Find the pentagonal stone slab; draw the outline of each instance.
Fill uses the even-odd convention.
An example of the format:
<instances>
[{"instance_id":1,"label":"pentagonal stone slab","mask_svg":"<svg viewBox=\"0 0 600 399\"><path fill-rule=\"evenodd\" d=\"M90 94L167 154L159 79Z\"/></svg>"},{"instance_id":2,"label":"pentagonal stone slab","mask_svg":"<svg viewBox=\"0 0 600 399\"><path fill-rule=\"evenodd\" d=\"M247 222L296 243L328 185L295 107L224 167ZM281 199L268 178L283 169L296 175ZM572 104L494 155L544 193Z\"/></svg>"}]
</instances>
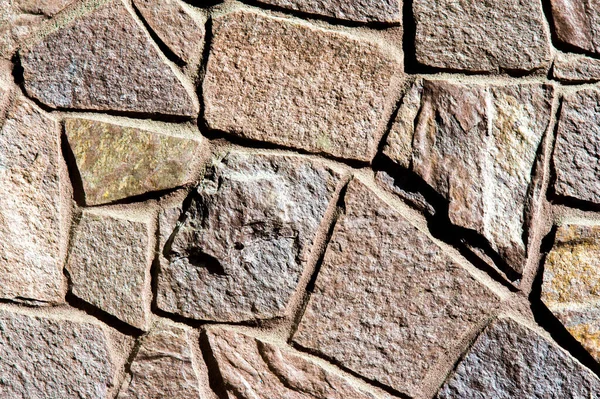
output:
<instances>
[{"instance_id":1,"label":"pentagonal stone slab","mask_svg":"<svg viewBox=\"0 0 600 399\"><path fill-rule=\"evenodd\" d=\"M185 116L196 116L199 107L192 97L191 91L186 88L152 43L149 36L132 16L120 0L115 0L78 19L69 25L48 34L39 42L29 47L21 53L24 82L27 93L49 107L105 111L123 111L140 113Z\"/></svg>"},{"instance_id":2,"label":"pentagonal stone slab","mask_svg":"<svg viewBox=\"0 0 600 399\"><path fill-rule=\"evenodd\" d=\"M359 181L353 180L348 187L345 199L346 212L337 222L312 294L297 331L293 338L296 343L325 355L362 376L379 382L411 396L418 393L428 372L438 365L445 353L468 335L498 304L498 297L449 257L431 238L415 227L396 210L386 203Z\"/></svg>"},{"instance_id":3,"label":"pentagonal stone slab","mask_svg":"<svg viewBox=\"0 0 600 399\"><path fill-rule=\"evenodd\" d=\"M303 157L232 153L215 165L193 194L181 224L177 226L163 251L169 261L161 267L158 279L158 306L166 311L198 319L225 321L237 321L270 318L284 315L289 298L294 292L312 250L313 240L340 181L340 174L320 163Z\"/></svg>"},{"instance_id":4,"label":"pentagonal stone slab","mask_svg":"<svg viewBox=\"0 0 600 399\"><path fill-rule=\"evenodd\" d=\"M231 133L243 138L264 141L314 152L322 152L337 157L370 161L374 156L394 105L396 78L401 69L399 61L378 45L337 32L321 29L293 20L269 17L261 13L239 10L215 18L213 24L213 36L203 89L206 120L210 128Z\"/></svg>"},{"instance_id":5,"label":"pentagonal stone slab","mask_svg":"<svg viewBox=\"0 0 600 399\"><path fill-rule=\"evenodd\" d=\"M579 49L598 54L600 51L600 28L597 23L600 17L600 9L596 0L550 0L555 31L558 38L562 42L575 47Z\"/></svg>"}]
</instances>

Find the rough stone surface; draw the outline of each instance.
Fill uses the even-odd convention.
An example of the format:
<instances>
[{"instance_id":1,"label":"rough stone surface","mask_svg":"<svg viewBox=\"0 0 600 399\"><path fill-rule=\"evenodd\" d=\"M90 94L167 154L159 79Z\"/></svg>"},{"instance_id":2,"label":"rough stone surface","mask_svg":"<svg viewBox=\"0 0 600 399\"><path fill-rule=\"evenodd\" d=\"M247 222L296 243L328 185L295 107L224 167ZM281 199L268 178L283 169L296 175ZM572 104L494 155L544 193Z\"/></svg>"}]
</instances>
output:
<instances>
[{"instance_id":1,"label":"rough stone surface","mask_svg":"<svg viewBox=\"0 0 600 399\"><path fill-rule=\"evenodd\" d=\"M546 258L541 297L545 304L565 326L569 331L588 351L595 359L600 360L600 225L589 225L567 224L557 228L554 246Z\"/></svg>"},{"instance_id":2,"label":"rough stone surface","mask_svg":"<svg viewBox=\"0 0 600 399\"><path fill-rule=\"evenodd\" d=\"M558 53L553 64L553 77L558 80L567 83L595 82L600 81L600 60L593 58L576 54L572 54Z\"/></svg>"},{"instance_id":3,"label":"rough stone surface","mask_svg":"<svg viewBox=\"0 0 600 399\"><path fill-rule=\"evenodd\" d=\"M587 369L571 357L560 348L546 339L511 319L499 319L486 328L472 346L453 374L441 389L437 397L441 399L460 398L489 398L506 399L519 398L526 399L549 398L598 398L600 394L600 380Z\"/></svg>"},{"instance_id":4,"label":"rough stone surface","mask_svg":"<svg viewBox=\"0 0 600 399\"><path fill-rule=\"evenodd\" d=\"M426 375L452 346L472 333L473 329L486 318L486 314L497 307L498 298L454 261L430 238L411 224L400 213L384 202L359 181L353 180L348 187L345 199L346 213L337 222L311 297L293 340L297 343L325 355L365 377L379 382L409 395L419 391Z\"/></svg>"},{"instance_id":5,"label":"rough stone surface","mask_svg":"<svg viewBox=\"0 0 600 399\"><path fill-rule=\"evenodd\" d=\"M191 14L184 4L177 0L134 0L134 4L146 22L165 45L182 61L188 63L194 59L200 57L202 52L204 42L205 30L204 25Z\"/></svg>"},{"instance_id":6,"label":"rough stone surface","mask_svg":"<svg viewBox=\"0 0 600 399\"><path fill-rule=\"evenodd\" d=\"M555 193L559 195L596 203L600 203L600 165L597 161L600 157L600 127L597 122L600 114L597 104L600 100L600 91L595 89L584 89L573 93L565 94L558 123L558 129L553 158L554 171L556 176L554 187Z\"/></svg>"},{"instance_id":7,"label":"rough stone surface","mask_svg":"<svg viewBox=\"0 0 600 399\"><path fill-rule=\"evenodd\" d=\"M23 69L24 82L27 93L49 107L89 110L114 111L183 116L196 116L198 109L191 96L170 66L165 63L149 37L136 22L120 0L115 0L76 20L71 24L49 34L39 42L23 51L20 58Z\"/></svg>"},{"instance_id":8,"label":"rough stone surface","mask_svg":"<svg viewBox=\"0 0 600 399\"><path fill-rule=\"evenodd\" d=\"M413 11L416 27L415 49L417 61L431 67L477 72L514 71L529 71L548 68L551 60L551 48L550 35L547 29L541 2L537 0L513 0L497 1L413 0Z\"/></svg>"},{"instance_id":9,"label":"rough stone surface","mask_svg":"<svg viewBox=\"0 0 600 399\"><path fill-rule=\"evenodd\" d=\"M525 84L502 86L491 86L441 81L425 81L421 108L414 130L412 163L414 171L445 198L449 201L449 218L453 224L475 231L484 237L514 271L521 274L526 256L526 246L523 240L526 207L529 200L528 192L537 151L550 119L553 89L539 84Z\"/></svg>"},{"instance_id":10,"label":"rough stone surface","mask_svg":"<svg viewBox=\"0 0 600 399\"><path fill-rule=\"evenodd\" d=\"M600 8L597 0L550 0L555 31L559 40L578 49L594 53L600 54L600 27L597 26L600 19Z\"/></svg>"},{"instance_id":11,"label":"rough stone surface","mask_svg":"<svg viewBox=\"0 0 600 399\"><path fill-rule=\"evenodd\" d=\"M198 378L193 366L193 354L191 346L197 344L192 341L189 331L179 327L164 324L155 326L147 335L142 338L140 347L131 365L130 374L116 399L159 399L163 398L178 399L205 399L200 395Z\"/></svg>"},{"instance_id":12,"label":"rough stone surface","mask_svg":"<svg viewBox=\"0 0 600 399\"><path fill-rule=\"evenodd\" d=\"M231 398L237 397L252 398L321 399L376 399L374 395L354 387L343 378L324 369L320 366L296 354L289 350L250 336L220 328L214 328L209 330L207 334L211 350L215 358L226 389Z\"/></svg>"},{"instance_id":13,"label":"rough stone surface","mask_svg":"<svg viewBox=\"0 0 600 399\"><path fill-rule=\"evenodd\" d=\"M61 210L59 201L61 196L60 165L60 131L58 123L49 117L32 103L18 95L8 110L5 121L0 131L0 243L0 298L60 302L64 300L65 287L62 270L61 239L64 235L61 226Z\"/></svg>"},{"instance_id":14,"label":"rough stone surface","mask_svg":"<svg viewBox=\"0 0 600 399\"><path fill-rule=\"evenodd\" d=\"M163 249L170 262L161 268L158 281L158 306L166 311L198 319L225 321L236 321L269 318L284 315L288 300L294 291L311 252L313 239L340 180L340 175L324 165L303 158L274 155L257 155L234 153L217 162L193 196L183 222L176 230L169 247Z\"/></svg>"},{"instance_id":15,"label":"rough stone surface","mask_svg":"<svg viewBox=\"0 0 600 399\"><path fill-rule=\"evenodd\" d=\"M95 214L85 210L75 230L67 267L72 284L72 293L78 297L129 324L140 329L146 329L150 315L150 268L151 264L149 242L149 223L123 219L105 215Z\"/></svg>"},{"instance_id":16,"label":"rough stone surface","mask_svg":"<svg viewBox=\"0 0 600 399\"><path fill-rule=\"evenodd\" d=\"M395 85L401 63L392 56L386 54L380 46L345 34L316 28L291 20L269 17L259 13L241 10L215 18L213 24L213 38L203 86L205 117L210 128L230 133L243 138L264 141L314 152L322 152L337 157L370 161L375 154L395 102Z\"/></svg>"},{"instance_id":17,"label":"rough stone surface","mask_svg":"<svg viewBox=\"0 0 600 399\"><path fill-rule=\"evenodd\" d=\"M387 23L397 23L401 22L401 0L382 0L378 1L362 0L265 0L259 0L259 2L272 5L283 8L297 11L355 22L370 23L368 22Z\"/></svg>"},{"instance_id":18,"label":"rough stone surface","mask_svg":"<svg viewBox=\"0 0 600 399\"><path fill-rule=\"evenodd\" d=\"M195 172L194 165L199 155L200 142L193 140L170 136L149 131L91 120L79 119L66 119L65 124L65 132L77 165L85 194L86 205L102 204L153 191L168 189L183 185L191 181Z\"/></svg>"},{"instance_id":19,"label":"rough stone surface","mask_svg":"<svg viewBox=\"0 0 600 399\"><path fill-rule=\"evenodd\" d=\"M114 369L109 350L109 343L102 328L92 323L24 315L0 309L0 398L23 399L62 398L99 399L109 398L109 390L112 384Z\"/></svg>"}]
</instances>

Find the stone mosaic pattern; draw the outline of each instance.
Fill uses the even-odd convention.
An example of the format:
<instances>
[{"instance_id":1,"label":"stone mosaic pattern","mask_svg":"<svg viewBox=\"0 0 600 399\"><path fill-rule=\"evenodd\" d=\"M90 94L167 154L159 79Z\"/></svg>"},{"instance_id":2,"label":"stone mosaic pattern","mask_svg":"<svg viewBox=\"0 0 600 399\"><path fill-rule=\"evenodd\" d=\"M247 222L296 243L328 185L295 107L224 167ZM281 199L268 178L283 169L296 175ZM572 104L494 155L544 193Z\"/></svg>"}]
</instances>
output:
<instances>
[{"instance_id":1,"label":"stone mosaic pattern","mask_svg":"<svg viewBox=\"0 0 600 399\"><path fill-rule=\"evenodd\" d=\"M509 1L393 0L217 0L204 3L178 0L12 0L0 4L0 398L200 399L267 399L600 398L600 106L600 5L594 0Z\"/></svg>"}]
</instances>

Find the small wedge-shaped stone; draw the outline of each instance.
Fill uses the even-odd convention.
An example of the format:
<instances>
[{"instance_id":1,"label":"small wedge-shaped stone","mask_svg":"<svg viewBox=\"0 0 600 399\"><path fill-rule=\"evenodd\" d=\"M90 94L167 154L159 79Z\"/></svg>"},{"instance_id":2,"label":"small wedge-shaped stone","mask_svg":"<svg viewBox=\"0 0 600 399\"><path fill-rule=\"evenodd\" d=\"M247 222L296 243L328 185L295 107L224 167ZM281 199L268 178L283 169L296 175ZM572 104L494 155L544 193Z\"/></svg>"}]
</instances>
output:
<instances>
[{"instance_id":1,"label":"small wedge-shaped stone","mask_svg":"<svg viewBox=\"0 0 600 399\"><path fill-rule=\"evenodd\" d=\"M600 27L598 24L600 17L600 3L596 0L551 0L552 15L556 34L559 40L576 48L590 52L600 54Z\"/></svg>"},{"instance_id":2,"label":"small wedge-shaped stone","mask_svg":"<svg viewBox=\"0 0 600 399\"><path fill-rule=\"evenodd\" d=\"M64 302L65 287L62 269L61 240L65 235L61 226L60 131L58 123L49 117L31 102L18 95L15 101L9 106L5 121L0 131L0 243L0 298L32 300L51 302Z\"/></svg>"},{"instance_id":3,"label":"small wedge-shaped stone","mask_svg":"<svg viewBox=\"0 0 600 399\"><path fill-rule=\"evenodd\" d=\"M270 17L261 13L239 10L215 18L213 24L213 36L203 89L205 116L209 127L248 139L259 140L313 152L322 152L336 157L369 161L374 157L394 105L397 76L401 69L401 62L382 49L379 45L338 32L321 29L293 20Z\"/></svg>"},{"instance_id":4,"label":"small wedge-shaped stone","mask_svg":"<svg viewBox=\"0 0 600 399\"><path fill-rule=\"evenodd\" d=\"M343 378L326 370L320 366L288 349L281 348L274 344L243 334L221 328L210 328L207 333L209 345L217 364L229 397L260 398L313 399L376 399L377 397L371 393L356 388Z\"/></svg>"},{"instance_id":5,"label":"small wedge-shaped stone","mask_svg":"<svg viewBox=\"0 0 600 399\"><path fill-rule=\"evenodd\" d=\"M416 24L416 33L415 44L417 60L422 64L433 67L474 72L529 71L549 68L551 60L551 48L550 33L547 28L541 2L537 0L509 0L497 1L413 0L413 12Z\"/></svg>"},{"instance_id":6,"label":"small wedge-shaped stone","mask_svg":"<svg viewBox=\"0 0 600 399\"><path fill-rule=\"evenodd\" d=\"M133 112L137 113L184 116L196 116L198 108L190 93L152 43L150 37L136 21L120 0L115 0L77 19L71 24L48 34L39 42L21 52L24 82L27 93L49 107L89 110Z\"/></svg>"},{"instance_id":7,"label":"small wedge-shaped stone","mask_svg":"<svg viewBox=\"0 0 600 399\"><path fill-rule=\"evenodd\" d=\"M600 99L600 90L594 89L584 89L573 93L565 94L559 118L557 136L553 158L554 171L556 176L554 187L555 194L600 204L600 165L598 161L600 157L600 127L598 120L600 113L598 106Z\"/></svg>"},{"instance_id":8,"label":"small wedge-shaped stone","mask_svg":"<svg viewBox=\"0 0 600 399\"><path fill-rule=\"evenodd\" d=\"M430 237L415 227L397 210L391 207L358 180L352 180L345 197L346 212L337 222L316 281L316 285L293 340L297 343L327 356L347 368L367 378L389 386L412 397L421 390L426 375L440 363L448 350L470 334L498 305L498 297L446 254Z\"/></svg>"},{"instance_id":9,"label":"small wedge-shaped stone","mask_svg":"<svg viewBox=\"0 0 600 399\"><path fill-rule=\"evenodd\" d=\"M366 23L370 22L387 23L394 23L401 22L401 0L379 0L375 1L369 0L259 0L259 2L297 11L355 22L359 22Z\"/></svg>"},{"instance_id":10,"label":"small wedge-shaped stone","mask_svg":"<svg viewBox=\"0 0 600 399\"><path fill-rule=\"evenodd\" d=\"M114 376L115 368L110 355L107 334L99 325L83 321L75 321L16 313L2 309L0 313L0 397L9 399L49 398L108 399Z\"/></svg>"},{"instance_id":11,"label":"small wedge-shaped stone","mask_svg":"<svg viewBox=\"0 0 600 399\"><path fill-rule=\"evenodd\" d=\"M67 119L65 123L65 132L81 178L85 195L85 204L92 205L106 203L149 192L172 188L183 185L191 181L195 172L194 166L197 160L200 147L199 141L171 136L131 127L83 119Z\"/></svg>"},{"instance_id":12,"label":"small wedge-shaped stone","mask_svg":"<svg viewBox=\"0 0 600 399\"><path fill-rule=\"evenodd\" d=\"M199 345L192 341L190 332L183 328L165 324L158 324L147 335L141 338L141 345L131 365L129 375L116 399L159 399L163 398L172 399L205 399L200 396L199 381L193 366L193 356L192 345Z\"/></svg>"},{"instance_id":13,"label":"small wedge-shaped stone","mask_svg":"<svg viewBox=\"0 0 600 399\"><path fill-rule=\"evenodd\" d=\"M150 315L150 270L153 252L149 246L149 222L130 220L84 211L75 229L67 268L72 282L72 293L76 296L129 324L140 329L146 329Z\"/></svg>"},{"instance_id":14,"label":"small wedge-shaped stone","mask_svg":"<svg viewBox=\"0 0 600 399\"><path fill-rule=\"evenodd\" d=\"M340 175L323 164L302 157L233 153L214 165L213 169L200 184L196 193L192 193L191 203L185 211L184 220L175 230L167 247L162 249L169 261L161 267L158 279L158 305L162 310L197 319L224 321L236 321L271 318L284 315L289 298L294 292L312 249L313 240L340 181Z\"/></svg>"},{"instance_id":15,"label":"small wedge-shaped stone","mask_svg":"<svg viewBox=\"0 0 600 399\"><path fill-rule=\"evenodd\" d=\"M478 232L515 272L521 274L526 254L526 246L523 239L525 224L525 213L530 211L528 190L530 186L537 152L550 120L553 91L551 87L540 84L528 84L497 86L426 80L423 84L421 104L416 121L404 121L407 115L399 116L394 126L399 126L398 131L402 132L412 127L414 133L390 134L386 154L402 166L408 163L406 149L412 140L413 151L411 161L412 169L445 198L449 201L449 217L452 224Z\"/></svg>"},{"instance_id":16,"label":"small wedge-shaped stone","mask_svg":"<svg viewBox=\"0 0 600 399\"><path fill-rule=\"evenodd\" d=\"M596 360L600 361L600 225L590 225L568 224L557 228L554 245L545 262L541 298L544 303L565 326L569 331L590 353Z\"/></svg>"},{"instance_id":17,"label":"small wedge-shaped stone","mask_svg":"<svg viewBox=\"0 0 600 399\"><path fill-rule=\"evenodd\" d=\"M557 53L553 66L553 77L560 81L568 83L593 82L600 81L600 59L588 57L583 55L573 54Z\"/></svg>"},{"instance_id":18,"label":"small wedge-shaped stone","mask_svg":"<svg viewBox=\"0 0 600 399\"><path fill-rule=\"evenodd\" d=\"M495 321L482 332L454 372L438 393L437 399L477 399L488 398L501 399L578 398L585 399L589 398L596 399L600 397L600 381L597 377L558 346L535 332L511 319L507 318Z\"/></svg>"}]
</instances>

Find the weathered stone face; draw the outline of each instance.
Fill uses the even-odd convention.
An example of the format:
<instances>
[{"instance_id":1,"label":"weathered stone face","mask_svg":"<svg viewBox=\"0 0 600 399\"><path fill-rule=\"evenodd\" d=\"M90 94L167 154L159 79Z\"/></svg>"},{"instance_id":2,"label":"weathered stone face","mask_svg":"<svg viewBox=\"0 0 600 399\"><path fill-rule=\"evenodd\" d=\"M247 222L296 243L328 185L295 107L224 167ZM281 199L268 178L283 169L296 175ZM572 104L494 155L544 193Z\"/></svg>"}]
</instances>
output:
<instances>
[{"instance_id":1,"label":"weathered stone face","mask_svg":"<svg viewBox=\"0 0 600 399\"><path fill-rule=\"evenodd\" d=\"M206 120L210 128L230 133L244 138L268 142L313 152L322 152L336 157L369 161L373 158L395 101L394 89L401 64L391 55L387 55L380 46L345 34L321 29L291 20L269 17L260 13L240 10L214 18L213 36L203 89Z\"/></svg>"},{"instance_id":2,"label":"weathered stone face","mask_svg":"<svg viewBox=\"0 0 600 399\"><path fill-rule=\"evenodd\" d=\"M310 399L343 399L347 398L364 399L376 399L375 395L356 388L343 378L328 371L316 364L296 354L292 350L281 348L273 344L239 333L221 328L210 328L207 334L211 350L215 358L226 389L230 397L265 398Z\"/></svg>"},{"instance_id":3,"label":"weathered stone face","mask_svg":"<svg viewBox=\"0 0 600 399\"><path fill-rule=\"evenodd\" d=\"M545 304L565 326L569 331L596 359L600 360L600 225L587 225L567 224L557 228L554 245L545 262L541 299Z\"/></svg>"},{"instance_id":4,"label":"weathered stone face","mask_svg":"<svg viewBox=\"0 0 600 399\"><path fill-rule=\"evenodd\" d=\"M596 376L553 343L511 319L501 319L494 322L483 331L454 372L438 393L438 398L496 398L500 399L521 398L596 398L600 390L600 381Z\"/></svg>"},{"instance_id":5,"label":"weathered stone face","mask_svg":"<svg viewBox=\"0 0 600 399\"><path fill-rule=\"evenodd\" d=\"M552 15L556 34L559 40L565 43L573 46L579 49L595 53L600 53L600 27L598 27L598 21L600 17L600 9L596 0L551 0Z\"/></svg>"},{"instance_id":6,"label":"weathered stone face","mask_svg":"<svg viewBox=\"0 0 600 399\"><path fill-rule=\"evenodd\" d=\"M279 7L302 12L356 22L360 22L397 23L401 22L401 0L382 0L378 1L362 0L276 0L259 0L259 2L272 5Z\"/></svg>"},{"instance_id":7,"label":"weathered stone face","mask_svg":"<svg viewBox=\"0 0 600 399\"><path fill-rule=\"evenodd\" d=\"M34 316L7 311L2 309L0 313L0 345L2 355L0 359L0 398L60 398L107 399L113 380L114 369L105 332L100 326L91 323Z\"/></svg>"},{"instance_id":8,"label":"weathered stone face","mask_svg":"<svg viewBox=\"0 0 600 399\"><path fill-rule=\"evenodd\" d=\"M150 315L150 281L151 251L149 247L149 226L147 222L133 221L84 211L75 229L67 268L72 284L72 293L78 297L129 324L140 329L146 329Z\"/></svg>"},{"instance_id":9,"label":"weathered stone face","mask_svg":"<svg viewBox=\"0 0 600 399\"><path fill-rule=\"evenodd\" d=\"M154 327L147 335L142 338L140 347L131 365L130 373L116 399L159 398L186 399L199 398L204 399L200 395L198 378L193 366L193 353L190 346L199 344L192 342L191 335L188 330L174 326L163 324Z\"/></svg>"},{"instance_id":10,"label":"weathered stone face","mask_svg":"<svg viewBox=\"0 0 600 399\"><path fill-rule=\"evenodd\" d=\"M32 103L18 95L8 109L4 123L0 131L0 239L1 243L0 258L0 298L53 302L64 302L65 287L62 269L61 242L64 233L61 226L60 135L59 125Z\"/></svg>"},{"instance_id":11,"label":"weathered stone face","mask_svg":"<svg viewBox=\"0 0 600 399\"><path fill-rule=\"evenodd\" d=\"M139 129L91 120L79 119L66 119L65 124L65 132L75 159L85 194L86 205L94 205L106 203L149 192L168 189L183 185L191 181L195 172L194 167L199 157L200 142Z\"/></svg>"},{"instance_id":12,"label":"weathered stone face","mask_svg":"<svg viewBox=\"0 0 600 399\"><path fill-rule=\"evenodd\" d=\"M498 298L447 255L432 239L412 225L397 211L384 202L357 180L352 180L345 196L346 212L337 222L311 297L297 331L293 338L295 342L333 359L352 371L412 396L419 392L424 378L450 348L466 336L497 306Z\"/></svg>"},{"instance_id":13,"label":"weathered stone face","mask_svg":"<svg viewBox=\"0 0 600 399\"><path fill-rule=\"evenodd\" d=\"M201 182L186 211L182 224L175 230L170 247L165 251L170 262L161 268L158 281L158 306L166 311L198 319L222 321L237 321L270 318L284 315L288 300L294 291L308 259L316 232L340 182L340 175L322 164L298 157L233 153L215 164L213 172Z\"/></svg>"},{"instance_id":14,"label":"weathered stone face","mask_svg":"<svg viewBox=\"0 0 600 399\"><path fill-rule=\"evenodd\" d=\"M593 89L583 89L574 93L566 94L564 98L558 124L558 129L553 158L554 171L556 176L554 191L559 195L600 204L600 166L598 162L600 155L600 127L597 122L600 114L597 105L600 100L600 91Z\"/></svg>"},{"instance_id":15,"label":"weathered stone face","mask_svg":"<svg viewBox=\"0 0 600 399\"><path fill-rule=\"evenodd\" d=\"M567 83L592 82L600 81L600 60L593 58L576 54L572 54L558 53L553 64L553 77L558 80Z\"/></svg>"},{"instance_id":16,"label":"weathered stone face","mask_svg":"<svg viewBox=\"0 0 600 399\"><path fill-rule=\"evenodd\" d=\"M71 24L47 35L38 43L29 47L21 53L24 82L27 93L49 107L88 110L117 111L192 117L198 114L198 106L170 66L165 63L149 37L136 22L120 0L115 0L78 19Z\"/></svg>"},{"instance_id":17,"label":"weathered stone face","mask_svg":"<svg viewBox=\"0 0 600 399\"><path fill-rule=\"evenodd\" d=\"M475 72L516 71L530 71L549 68L551 58L551 44L541 3L536 0L513 0L495 1L413 0L413 12L416 24L416 33L415 44L417 61L428 66L439 68Z\"/></svg>"}]
</instances>

